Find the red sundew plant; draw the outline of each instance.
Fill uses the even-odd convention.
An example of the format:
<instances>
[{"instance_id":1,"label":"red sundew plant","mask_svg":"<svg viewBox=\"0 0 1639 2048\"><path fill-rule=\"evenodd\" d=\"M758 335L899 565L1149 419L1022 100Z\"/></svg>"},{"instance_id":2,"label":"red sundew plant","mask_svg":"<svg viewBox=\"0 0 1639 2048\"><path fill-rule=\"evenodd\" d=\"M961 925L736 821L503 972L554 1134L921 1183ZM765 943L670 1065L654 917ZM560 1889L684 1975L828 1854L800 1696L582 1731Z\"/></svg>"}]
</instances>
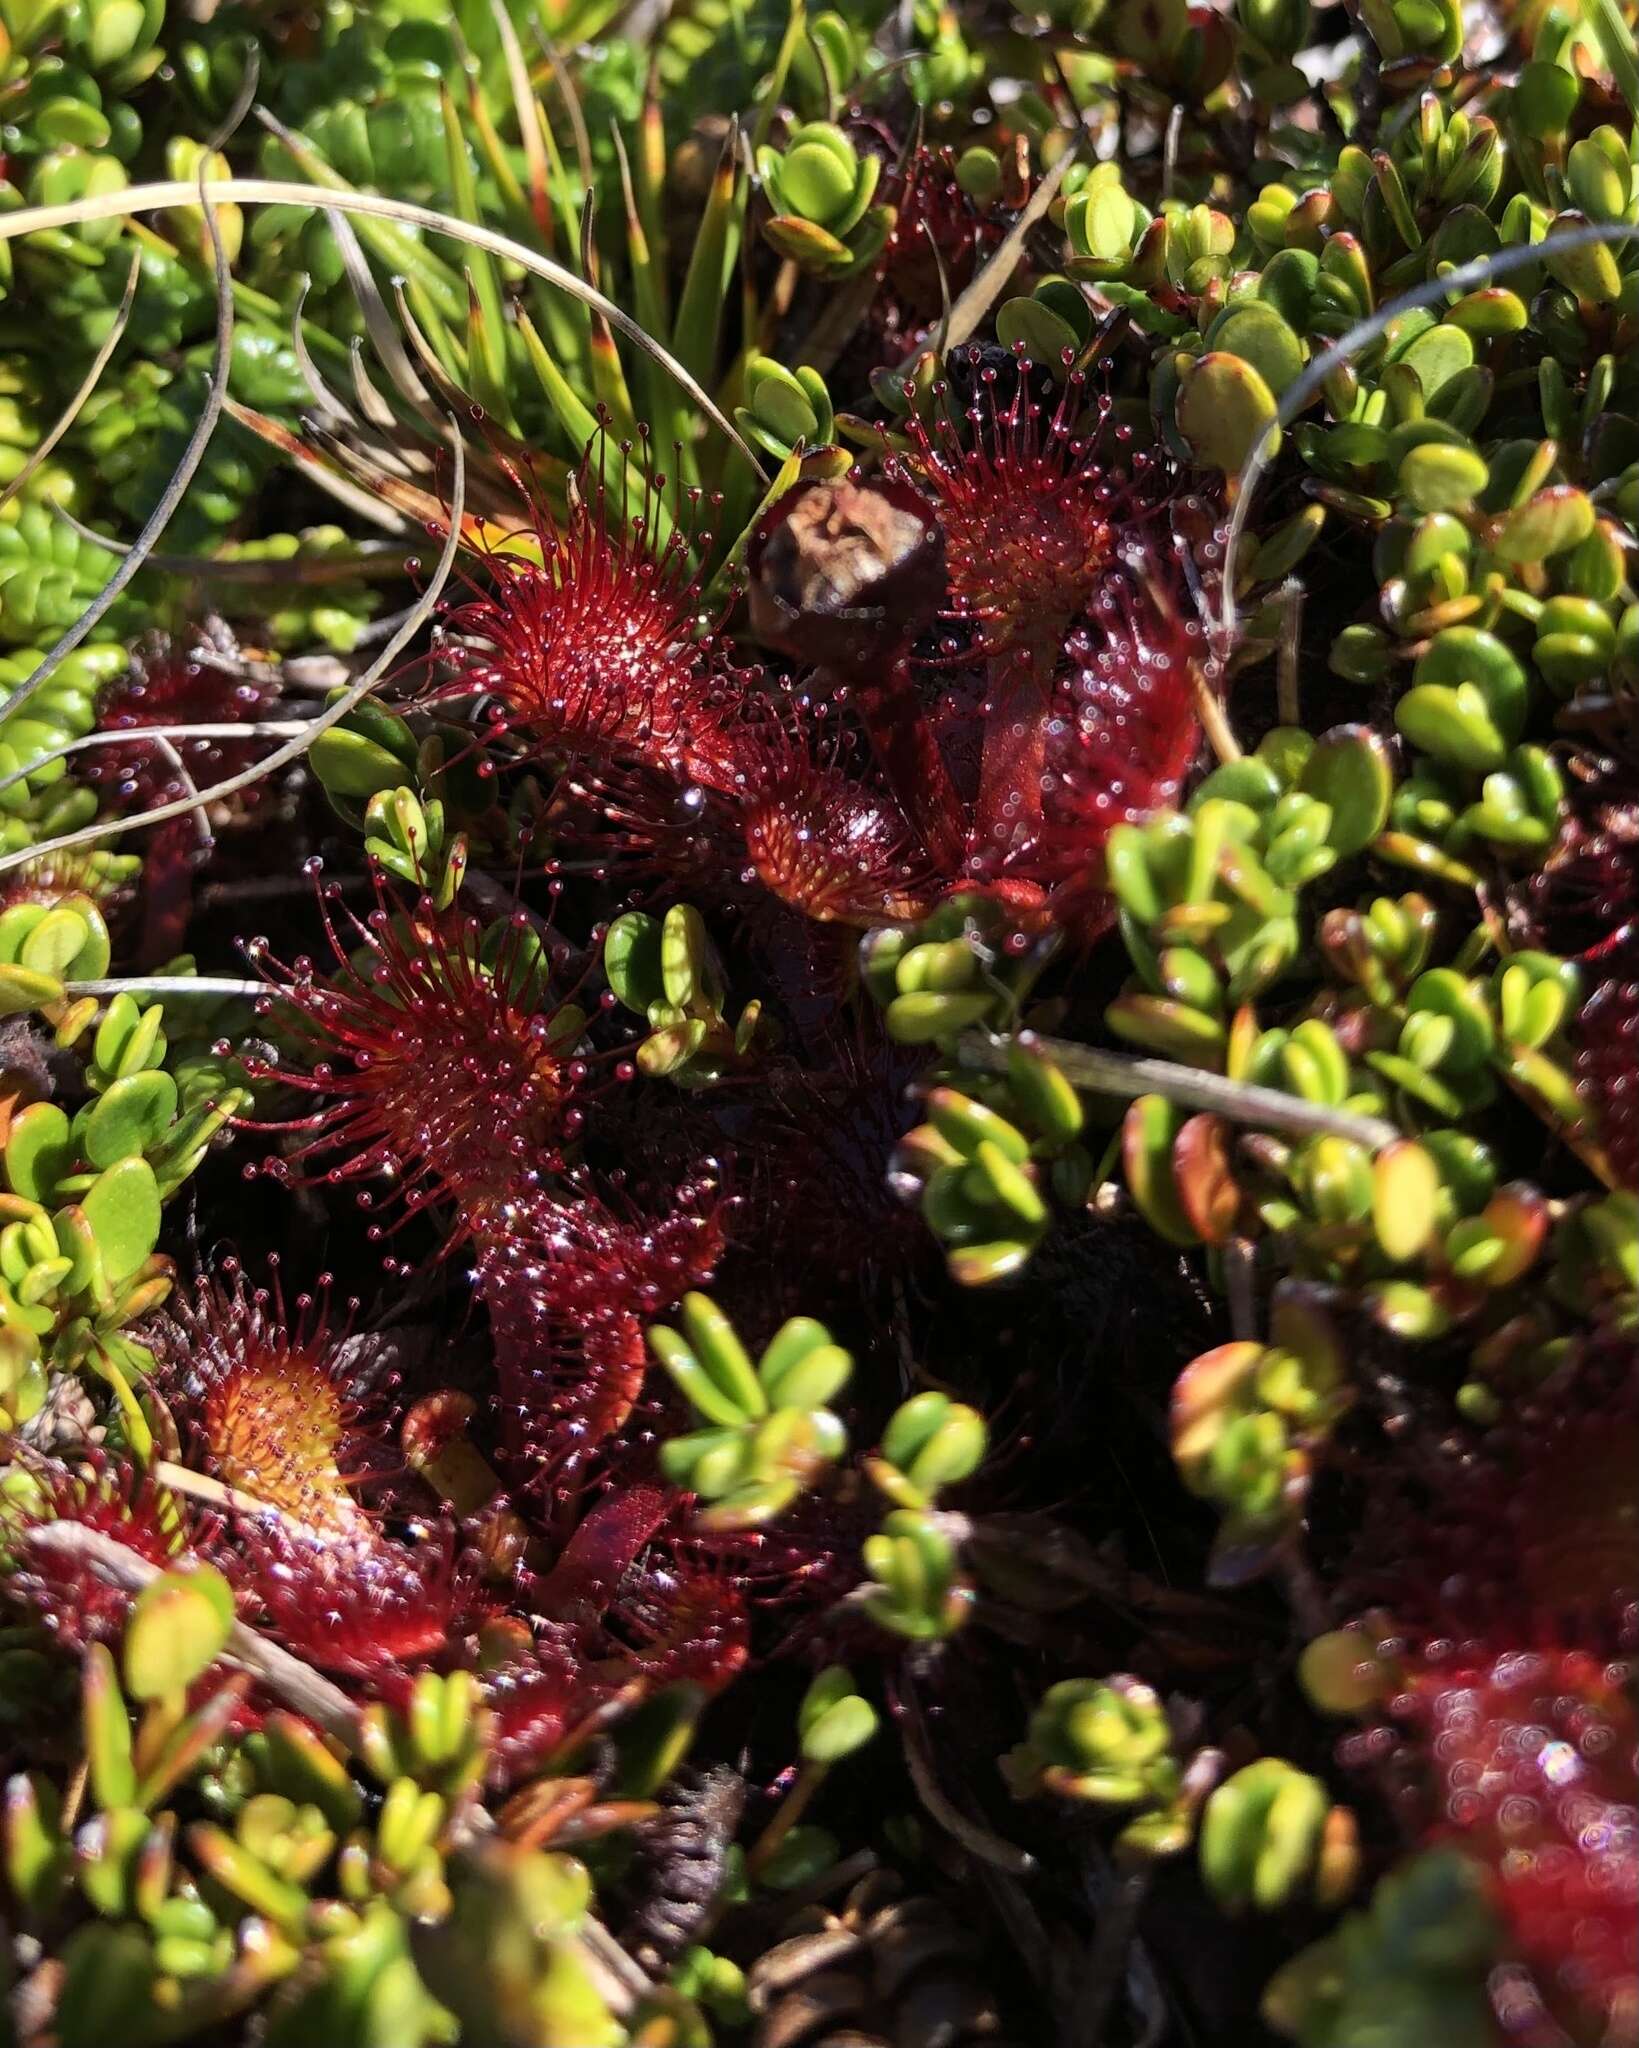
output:
<instances>
[{"instance_id":1,"label":"red sundew plant","mask_svg":"<svg viewBox=\"0 0 1639 2048\"><path fill-rule=\"evenodd\" d=\"M662 1530L679 1515L678 1496L639 1482L618 1488L590 1509L570 1539L557 1566L532 1589L531 1597L544 1620L533 1641L498 1662L484 1676L485 1699L495 1716L492 1781L503 1786L540 1769L609 1721L670 1686L697 1687L703 1696L721 1691L744 1666L749 1652L749 1625L744 1600L736 1581L723 1573L671 1556Z\"/></svg>"},{"instance_id":2,"label":"red sundew plant","mask_svg":"<svg viewBox=\"0 0 1639 2048\"><path fill-rule=\"evenodd\" d=\"M628 1587L611 1618L612 1628L632 1642L634 1662L648 1687L655 1689L671 1685L697 1686L709 1695L724 1689L746 1666L750 1653L750 1620L742 1589L729 1574L698 1565L655 1560L635 1574L637 1584Z\"/></svg>"},{"instance_id":3,"label":"red sundew plant","mask_svg":"<svg viewBox=\"0 0 1639 2048\"><path fill-rule=\"evenodd\" d=\"M372 1182L388 1182L410 1212L440 1200L467 1212L504 1192L516 1175L555 1169L585 1114L576 1099L592 1071L577 1049L586 1018L572 1000L546 1001L546 963L539 939L523 914L494 927L420 903L405 913L383 901L362 920L347 913L345 935L327 902L324 921L338 967L322 978L307 959L276 963L264 942L252 941L248 954L277 993L265 1000L265 1012L290 1045L294 1058L255 1063L252 1078L278 1082L320 1100L311 1116L282 1128L301 1134L295 1157L303 1173L331 1184L360 1183L360 1200L373 1202Z\"/></svg>"},{"instance_id":4,"label":"red sundew plant","mask_svg":"<svg viewBox=\"0 0 1639 2048\"><path fill-rule=\"evenodd\" d=\"M1054 702L1041 739L1041 812L1039 829L1006 819L1021 846L1003 855L1003 875L1016 868L1051 892L1055 914L1082 918L1099 870L1102 850L1116 824L1137 821L1173 799L1182 787L1200 747L1195 671L1208 665L1204 634L1177 594L1149 576L1149 564L1140 561L1131 578L1118 572L1104 580L1082 621L1066 636ZM1028 819L1029 801L1021 795L1021 810Z\"/></svg>"},{"instance_id":5,"label":"red sundew plant","mask_svg":"<svg viewBox=\"0 0 1639 2048\"><path fill-rule=\"evenodd\" d=\"M377 1674L439 1656L484 1614L476 1598L475 1574L447 1523L422 1529L412 1541L396 1541L372 1531L339 1537L270 1518L244 1516L225 1566L246 1615L290 1650L323 1670L356 1676Z\"/></svg>"},{"instance_id":6,"label":"red sundew plant","mask_svg":"<svg viewBox=\"0 0 1639 2048\"><path fill-rule=\"evenodd\" d=\"M490 700L490 730L517 735L535 755L558 756L583 772L649 771L671 784L722 791L733 786L736 756L732 730L744 699L743 681L726 668L717 647L721 619L707 607L699 564L710 552L710 535L686 533L665 514L665 481L643 466L641 505L623 516L624 486L610 479L618 451L605 441L595 444L573 480L567 512L560 517L518 478L526 515L515 530L485 535L488 591L450 610L447 625L456 674L436 696L482 694ZM624 445L617 455L623 477L637 473Z\"/></svg>"},{"instance_id":7,"label":"red sundew plant","mask_svg":"<svg viewBox=\"0 0 1639 2048\"><path fill-rule=\"evenodd\" d=\"M748 876L809 919L856 926L916 920L937 901L939 879L891 797L846 772L837 742L812 736L806 721L792 730L772 732L756 747L746 778L740 813Z\"/></svg>"},{"instance_id":8,"label":"red sundew plant","mask_svg":"<svg viewBox=\"0 0 1639 2048\"><path fill-rule=\"evenodd\" d=\"M924 660L904 637L871 650L861 630L852 640L846 688L834 691L826 723L794 716L748 774L741 815L751 873L792 906L816 917L859 924L910 920L955 890L989 889L1027 925L1062 925L1095 936L1112 915L1101 891L1103 849L1112 830L1169 802L1181 788L1200 746L1199 701L1213 674L1203 627L1161 568L1154 539L1143 531L1116 539L1099 519L1096 562L1059 608L1022 596L1019 616L1032 619L1027 643L1008 630L1002 642ZM869 760L834 725L857 715L869 740ZM801 646L808 622L799 612L782 624L786 647ZM872 500L874 486L846 486L849 507Z\"/></svg>"},{"instance_id":9,"label":"red sundew plant","mask_svg":"<svg viewBox=\"0 0 1639 2048\"><path fill-rule=\"evenodd\" d=\"M1002 223L994 214L981 211L957 180L955 155L950 149L919 145L902 173L888 180L896 217L878 264L885 288L873 304L871 329L895 363L924 341L940 315L942 288L958 293L969 281L983 256L1001 239Z\"/></svg>"},{"instance_id":10,"label":"red sundew plant","mask_svg":"<svg viewBox=\"0 0 1639 2048\"><path fill-rule=\"evenodd\" d=\"M1639 1190L1639 926L1629 924L1584 957L1584 971L1593 986L1578 1023L1577 1073L1586 1099L1596 1107L1597 1131L1620 1184Z\"/></svg>"},{"instance_id":11,"label":"red sundew plant","mask_svg":"<svg viewBox=\"0 0 1639 2048\"><path fill-rule=\"evenodd\" d=\"M511 6L0 5L0 1313L0 2048L481 2048L887 2048L1639 2048L1639 364L1631 340L1639 0L1484 8L1479 50L1459 2L822 0L611 8Z\"/></svg>"},{"instance_id":12,"label":"red sundew plant","mask_svg":"<svg viewBox=\"0 0 1639 2048\"><path fill-rule=\"evenodd\" d=\"M92 751L88 775L93 782L111 786L117 799L137 809L185 792L184 773L198 786L213 782L249 764L257 743L216 734L177 737L164 747L141 736L146 727L251 724L272 714L279 702L279 687L272 673L264 680L219 657L212 648L163 644L134 659L130 673L102 690L98 703L98 729L104 733L131 732L130 742L100 747ZM243 794L242 804L251 810L267 799L267 789L252 783Z\"/></svg>"},{"instance_id":13,"label":"red sundew plant","mask_svg":"<svg viewBox=\"0 0 1639 2048\"><path fill-rule=\"evenodd\" d=\"M629 1657L633 1676L647 1688L688 1681L715 1692L745 1663L749 1640L744 1600L733 1575L687 1554L690 1546L676 1542L676 1530L684 1521L681 1498L672 1490L629 1479L614 1486L588 1510L537 1591L541 1609L559 1627L579 1631L584 1644L599 1643Z\"/></svg>"},{"instance_id":14,"label":"red sundew plant","mask_svg":"<svg viewBox=\"0 0 1639 2048\"><path fill-rule=\"evenodd\" d=\"M1020 364L1011 372L976 362L974 395L961 425L941 412L932 428L912 419L909 472L934 500L945 535L949 617L971 628L984 671L978 782L967 843L969 879L991 880L1023 902L1065 880L1084 887L1111 829L1173 800L1196 754L1198 679L1211 667L1204 631L1188 609L1181 576L1160 533L1171 478L1164 464L1123 447L1124 433L1108 424L1109 401L1100 397L1089 429L1079 425L1087 404L1083 379L1073 374L1049 411Z\"/></svg>"},{"instance_id":15,"label":"red sundew plant","mask_svg":"<svg viewBox=\"0 0 1639 2048\"><path fill-rule=\"evenodd\" d=\"M279 695L276 681L253 679L217 659L209 646L192 649L165 643L134 659L130 673L100 693L97 727L106 733L130 731L131 740L90 749L85 770L89 784L106 792L109 802L134 812L178 798L249 767L265 742L212 735L143 739L145 727L248 725L274 714ZM181 950L192 908L195 877L213 820L186 813L156 826L145 845L142 956L157 962ZM234 801L233 816L247 820L266 807L270 791L254 781Z\"/></svg>"},{"instance_id":16,"label":"red sundew plant","mask_svg":"<svg viewBox=\"0 0 1639 2048\"><path fill-rule=\"evenodd\" d=\"M1015 648L1024 662L1052 666L1059 638L1087 603L1112 559L1116 530L1145 510L1142 492L1100 458L1101 446L1115 437L1104 421L1109 402L1100 400L1091 431L1078 428L1086 403L1085 378L1073 374L1049 411L1021 363L1003 371L974 352L974 395L959 419L941 409L931 426L915 415L905 425L911 449L904 471L932 498L945 534L949 617L971 625L985 653ZM956 411L950 393L942 386L934 400Z\"/></svg>"},{"instance_id":17,"label":"red sundew plant","mask_svg":"<svg viewBox=\"0 0 1639 2048\"><path fill-rule=\"evenodd\" d=\"M342 1333L331 1325L328 1287L322 1280L317 1297L299 1296L290 1318L278 1287L251 1289L241 1269L232 1266L219 1278L202 1277L192 1291L177 1294L145 1328L145 1337L165 1373L173 1404L197 1431L210 1472L237 1493L277 1511L319 1537L360 1538L370 1527L353 1491L379 1461L375 1439L363 1424L368 1404L351 1393L339 1345Z\"/></svg>"},{"instance_id":18,"label":"red sundew plant","mask_svg":"<svg viewBox=\"0 0 1639 2048\"><path fill-rule=\"evenodd\" d=\"M1622 2039L1639 2019L1632 1969L1633 1941L1639 1929L1639 1803L1633 1783L1639 1740L1628 1662L1639 1642L1639 1517L1631 1477L1639 1456L1639 1381L1620 1347L1607 1345L1533 1417L1495 1431L1474 1461L1448 1474L1423 1519L1384 1536L1401 1558L1389 1571L1391 1630L1376 1652L1388 1677L1386 1710L1414 1784L1424 1789L1430 1839L1451 1839L1485 1868L1507 1927L1511 1951L1530 1965L1504 2001L1513 2039L1601 2044ZM1371 1733L1342 1744L1344 1760L1378 1758L1378 1739Z\"/></svg>"},{"instance_id":19,"label":"red sundew plant","mask_svg":"<svg viewBox=\"0 0 1639 2048\"><path fill-rule=\"evenodd\" d=\"M1501 2002L1512 2040L1545 2044L1568 2038L1591 2047L1631 2037L1639 2015L1633 1975L1633 1942L1639 1923L1639 1812L1631 1783L1639 1722L1619 1671L1578 1649L1441 1644L1427 1649L1407 1676L1395 1715L1431 1762L1441 1807L1433 1836L1452 1840L1480 1861L1491 1877L1512 1950L1530 1969L1509 1982Z\"/></svg>"},{"instance_id":20,"label":"red sundew plant","mask_svg":"<svg viewBox=\"0 0 1639 2048\"><path fill-rule=\"evenodd\" d=\"M548 1629L533 1640L528 1647L483 1673L484 1702L494 1718L489 1770L491 1784L503 1789L540 1771L562 1749L568 1738L606 1707L614 1689L610 1681L591 1677L577 1645L568 1634Z\"/></svg>"},{"instance_id":21,"label":"red sundew plant","mask_svg":"<svg viewBox=\"0 0 1639 2048\"><path fill-rule=\"evenodd\" d=\"M524 1479L535 1492L584 1480L588 1467L627 1423L642 1393L649 1362L643 1330L649 1320L713 1273L723 1250L724 1204L712 1182L678 1188L671 1211L650 1221L619 1213L597 1192L525 1185L485 1210L475 1266L478 1295L489 1311L505 1444Z\"/></svg>"},{"instance_id":22,"label":"red sundew plant","mask_svg":"<svg viewBox=\"0 0 1639 2048\"><path fill-rule=\"evenodd\" d=\"M29 1541L32 1530L68 1523L114 1540L150 1564L163 1568L185 1545L185 1525L177 1502L131 1465L98 1455L74 1467L55 1459L25 1460L0 1510L0 1540L17 1559L6 1581L14 1597L37 1616L51 1638L73 1653L91 1643L117 1641L131 1610L131 1590L113 1585L81 1556Z\"/></svg>"},{"instance_id":23,"label":"red sundew plant","mask_svg":"<svg viewBox=\"0 0 1639 2048\"><path fill-rule=\"evenodd\" d=\"M542 1609L557 1625L578 1629L600 1621L609 1609L636 1560L669 1517L676 1502L668 1490L637 1482L616 1488L588 1508L540 1587Z\"/></svg>"},{"instance_id":24,"label":"red sundew plant","mask_svg":"<svg viewBox=\"0 0 1639 2048\"><path fill-rule=\"evenodd\" d=\"M1553 855L1522 892L1527 917L1563 951L1592 949L1631 919L1639 887L1639 767L1608 758L1595 756L1571 763L1574 772L1567 791L1572 812Z\"/></svg>"}]
</instances>

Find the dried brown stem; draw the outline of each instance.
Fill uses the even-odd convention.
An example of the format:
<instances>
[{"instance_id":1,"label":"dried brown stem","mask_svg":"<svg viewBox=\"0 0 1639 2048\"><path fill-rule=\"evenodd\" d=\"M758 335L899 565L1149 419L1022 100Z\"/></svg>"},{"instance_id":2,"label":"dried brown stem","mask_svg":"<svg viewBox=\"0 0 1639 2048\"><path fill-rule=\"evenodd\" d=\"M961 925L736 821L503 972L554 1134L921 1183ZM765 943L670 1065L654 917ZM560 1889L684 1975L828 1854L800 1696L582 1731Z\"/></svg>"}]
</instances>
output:
<instances>
[{"instance_id":1,"label":"dried brown stem","mask_svg":"<svg viewBox=\"0 0 1639 2048\"><path fill-rule=\"evenodd\" d=\"M353 1701L342 1690L282 1647L238 1621L229 1630L224 1657L257 1677L290 1706L350 1748L357 1739L357 1714ZM138 1594L161 1575L161 1569L103 1532L66 1520L43 1524L28 1531L28 1545L82 1563L106 1581L127 1593Z\"/></svg>"},{"instance_id":2,"label":"dried brown stem","mask_svg":"<svg viewBox=\"0 0 1639 2048\"><path fill-rule=\"evenodd\" d=\"M1400 1131L1384 1119L1344 1111L1265 1087L1234 1081L1220 1074L1154 1058L1132 1056L1023 1031L1015 1042L1053 1062L1076 1089L1131 1100L1152 1093L1195 1109L1214 1113L1232 1122L1304 1136L1324 1133L1345 1137L1375 1152L1399 1138ZM959 1039L956 1053L961 1064L988 1072L1005 1072L1011 1041L971 1031Z\"/></svg>"},{"instance_id":3,"label":"dried brown stem","mask_svg":"<svg viewBox=\"0 0 1639 2048\"><path fill-rule=\"evenodd\" d=\"M1016 1876L1029 1875L1036 1867L1035 1857L976 1822L957 1808L939 1785L923 1716L913 1683L907 1675L895 1712L908 1769L921 1803L936 1823L979 1860Z\"/></svg>"}]
</instances>

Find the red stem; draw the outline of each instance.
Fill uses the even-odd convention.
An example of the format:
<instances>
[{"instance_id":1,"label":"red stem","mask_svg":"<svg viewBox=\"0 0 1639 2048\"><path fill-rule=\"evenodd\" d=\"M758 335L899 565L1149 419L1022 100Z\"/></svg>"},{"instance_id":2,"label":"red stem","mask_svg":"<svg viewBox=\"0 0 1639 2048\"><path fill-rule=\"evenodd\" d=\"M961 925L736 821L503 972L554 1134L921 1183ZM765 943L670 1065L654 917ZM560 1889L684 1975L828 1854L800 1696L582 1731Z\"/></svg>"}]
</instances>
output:
<instances>
[{"instance_id":1,"label":"red stem","mask_svg":"<svg viewBox=\"0 0 1639 2048\"><path fill-rule=\"evenodd\" d=\"M1052 648L1038 635L992 660L989 666L988 694L976 811L976 837L984 851L1002 854L1038 838L1042 822L1048 683L1052 670Z\"/></svg>"},{"instance_id":2,"label":"red stem","mask_svg":"<svg viewBox=\"0 0 1639 2048\"><path fill-rule=\"evenodd\" d=\"M965 811L918 700L906 657L897 658L884 680L858 686L856 700L878 762L904 814L938 867L952 877L961 870L966 848Z\"/></svg>"}]
</instances>

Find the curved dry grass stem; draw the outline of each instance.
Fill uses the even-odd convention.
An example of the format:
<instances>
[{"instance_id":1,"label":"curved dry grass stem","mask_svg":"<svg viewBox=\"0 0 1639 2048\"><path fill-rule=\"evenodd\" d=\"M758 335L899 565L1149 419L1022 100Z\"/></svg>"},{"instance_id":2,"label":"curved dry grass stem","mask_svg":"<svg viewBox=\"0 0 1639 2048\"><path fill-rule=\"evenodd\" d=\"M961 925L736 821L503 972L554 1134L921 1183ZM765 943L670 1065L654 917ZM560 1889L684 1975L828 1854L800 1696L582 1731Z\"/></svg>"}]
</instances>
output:
<instances>
[{"instance_id":1,"label":"curved dry grass stem","mask_svg":"<svg viewBox=\"0 0 1639 2048\"><path fill-rule=\"evenodd\" d=\"M182 739L289 738L302 734L310 721L293 719L276 721L138 726L97 731L80 737L33 758L25 765L0 778L0 793L29 778L45 766L81 752L114 745Z\"/></svg>"},{"instance_id":2,"label":"curved dry grass stem","mask_svg":"<svg viewBox=\"0 0 1639 2048\"><path fill-rule=\"evenodd\" d=\"M277 1522L299 1530L306 1528L298 1519L270 1503L201 1472L165 1459L156 1459L150 1469L154 1480L164 1487L226 1513Z\"/></svg>"},{"instance_id":3,"label":"curved dry grass stem","mask_svg":"<svg viewBox=\"0 0 1639 2048\"><path fill-rule=\"evenodd\" d=\"M140 249L134 252L125 288L113 323L80 385L59 417L30 455L18 473L0 492L0 507L4 505L24 487L30 478L48 458L72 426L99 383L109 361L124 335L134 304L141 273L142 253Z\"/></svg>"},{"instance_id":4,"label":"curved dry grass stem","mask_svg":"<svg viewBox=\"0 0 1639 2048\"><path fill-rule=\"evenodd\" d=\"M511 15L503 0L489 0L490 12L500 40L524 156L533 216L541 233L550 241L553 229L549 191L550 171L540 104L532 90L522 47Z\"/></svg>"},{"instance_id":5,"label":"curved dry grass stem","mask_svg":"<svg viewBox=\"0 0 1639 2048\"><path fill-rule=\"evenodd\" d=\"M1348 330L1328 349L1312 360L1288 388L1234 479L1235 500L1226 532L1219 627L1225 651L1233 640L1239 620L1234 591L1236 560L1254 494L1273 459L1280 432L1302 412L1334 370L1347 363L1356 352L1381 336L1390 324L1405 313L1481 288L1495 279L1543 261L1546 256L1587 246L1639 240L1639 224L1591 223L1581 227L1556 231L1539 241L1503 249L1471 260L1398 296Z\"/></svg>"},{"instance_id":6,"label":"curved dry grass stem","mask_svg":"<svg viewBox=\"0 0 1639 2048\"><path fill-rule=\"evenodd\" d=\"M213 843L213 834L206 806L199 796L197 785L183 757L172 741L163 737L156 737L154 743L156 751L169 763L173 776L188 793L188 801L197 841L208 852Z\"/></svg>"},{"instance_id":7,"label":"curved dry grass stem","mask_svg":"<svg viewBox=\"0 0 1639 2048\"><path fill-rule=\"evenodd\" d=\"M1078 135L1039 183L1026 206L989 259L960 295L950 313L945 345L947 349L962 345L971 337L1015 271L1029 233L1049 207L1071 165L1079 156L1082 138Z\"/></svg>"},{"instance_id":8,"label":"curved dry grass stem","mask_svg":"<svg viewBox=\"0 0 1639 2048\"><path fill-rule=\"evenodd\" d=\"M236 1620L230 1627L223 1658L255 1674L274 1693L351 1750L358 1740L357 1710L345 1692L275 1642ZM29 1530L25 1540L29 1547L52 1552L81 1564L124 1592L138 1594L161 1575L161 1568L103 1532L72 1521L47 1522Z\"/></svg>"},{"instance_id":9,"label":"curved dry grass stem","mask_svg":"<svg viewBox=\"0 0 1639 2048\"><path fill-rule=\"evenodd\" d=\"M1191 660L1191 688L1199 721L1217 760L1222 764L1243 758L1243 753L1229 720L1224 704L1214 689L1202 663Z\"/></svg>"},{"instance_id":10,"label":"curved dry grass stem","mask_svg":"<svg viewBox=\"0 0 1639 2048\"><path fill-rule=\"evenodd\" d=\"M50 680L68 654L80 645L103 619L146 562L181 503L205 455L223 410L231 367L234 314L231 273L213 202L206 197L208 154L202 156L196 188L187 189L189 201L197 200L203 213L212 248L216 298L215 354L206 400L179 463L147 522L96 598L50 648L36 669L0 705L1 724Z\"/></svg>"},{"instance_id":11,"label":"curved dry grass stem","mask_svg":"<svg viewBox=\"0 0 1639 2048\"><path fill-rule=\"evenodd\" d=\"M957 1040L957 1057L963 1065L985 1072L1005 1072L1012 1043L1052 1061L1075 1088L1128 1101L1153 1093L1190 1108L1215 1114L1233 1123L1305 1137L1321 1134L1340 1136L1375 1151L1399 1139L1401 1132L1385 1119L1340 1110L1273 1089L1232 1080L1223 1075L1160 1059L1126 1055L1022 1030L1014 1040L995 1039L974 1030Z\"/></svg>"},{"instance_id":12,"label":"curved dry grass stem","mask_svg":"<svg viewBox=\"0 0 1639 2048\"><path fill-rule=\"evenodd\" d=\"M255 765L183 799L160 805L130 818L103 818L79 829L0 857L0 874L56 853L160 822L230 796L301 757L321 734L335 725L379 684L397 658L433 613L456 559L465 503L465 455L454 417L446 414L452 457L452 483L448 528L438 565L425 591L369 669L324 712L305 724L301 734Z\"/></svg>"},{"instance_id":13,"label":"curved dry grass stem","mask_svg":"<svg viewBox=\"0 0 1639 2048\"><path fill-rule=\"evenodd\" d=\"M85 997L110 998L119 994L141 992L160 997L190 995L255 998L268 993L268 985L262 981L236 977L158 975L110 977L65 982L65 994L73 998Z\"/></svg>"},{"instance_id":14,"label":"curved dry grass stem","mask_svg":"<svg viewBox=\"0 0 1639 2048\"><path fill-rule=\"evenodd\" d=\"M153 553L148 557L148 567L181 580L222 582L238 585L312 588L358 580L390 580L404 575L408 557L405 547L396 541L362 542L358 554L346 556L323 555L244 559ZM59 507L54 507L55 515L74 530L119 555L129 551L130 544L117 542L96 533Z\"/></svg>"},{"instance_id":15,"label":"curved dry grass stem","mask_svg":"<svg viewBox=\"0 0 1639 2048\"><path fill-rule=\"evenodd\" d=\"M697 379L628 313L570 269L506 235L423 206L379 194L339 191L294 180L232 178L210 182L217 202L241 205L297 205L322 211L373 216L448 237L514 263L601 313L622 336L661 365L732 443L766 484L769 474L754 450ZM199 202L195 187L181 181L154 181L53 206L30 207L0 216L0 242L53 227L72 227L96 220L151 213Z\"/></svg>"}]
</instances>

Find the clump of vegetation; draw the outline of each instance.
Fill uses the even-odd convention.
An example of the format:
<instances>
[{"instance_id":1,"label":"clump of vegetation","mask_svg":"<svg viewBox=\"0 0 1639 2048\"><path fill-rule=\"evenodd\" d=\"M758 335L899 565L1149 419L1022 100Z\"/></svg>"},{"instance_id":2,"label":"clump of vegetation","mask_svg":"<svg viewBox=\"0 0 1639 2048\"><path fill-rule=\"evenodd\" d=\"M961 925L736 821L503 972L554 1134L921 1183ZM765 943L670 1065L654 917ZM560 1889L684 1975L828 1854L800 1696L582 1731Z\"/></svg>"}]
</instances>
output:
<instances>
[{"instance_id":1,"label":"clump of vegetation","mask_svg":"<svg viewBox=\"0 0 1639 2048\"><path fill-rule=\"evenodd\" d=\"M261 2042L269 2048L634 2048L1299 2042L1301 2048L1619 2048L1639 2040L1639 578L1639 49L1624 0L1464 10L1457 0L1051 0L1041 8L803 3L0 0L0 1925L0 2038L26 2048Z\"/></svg>"}]
</instances>

